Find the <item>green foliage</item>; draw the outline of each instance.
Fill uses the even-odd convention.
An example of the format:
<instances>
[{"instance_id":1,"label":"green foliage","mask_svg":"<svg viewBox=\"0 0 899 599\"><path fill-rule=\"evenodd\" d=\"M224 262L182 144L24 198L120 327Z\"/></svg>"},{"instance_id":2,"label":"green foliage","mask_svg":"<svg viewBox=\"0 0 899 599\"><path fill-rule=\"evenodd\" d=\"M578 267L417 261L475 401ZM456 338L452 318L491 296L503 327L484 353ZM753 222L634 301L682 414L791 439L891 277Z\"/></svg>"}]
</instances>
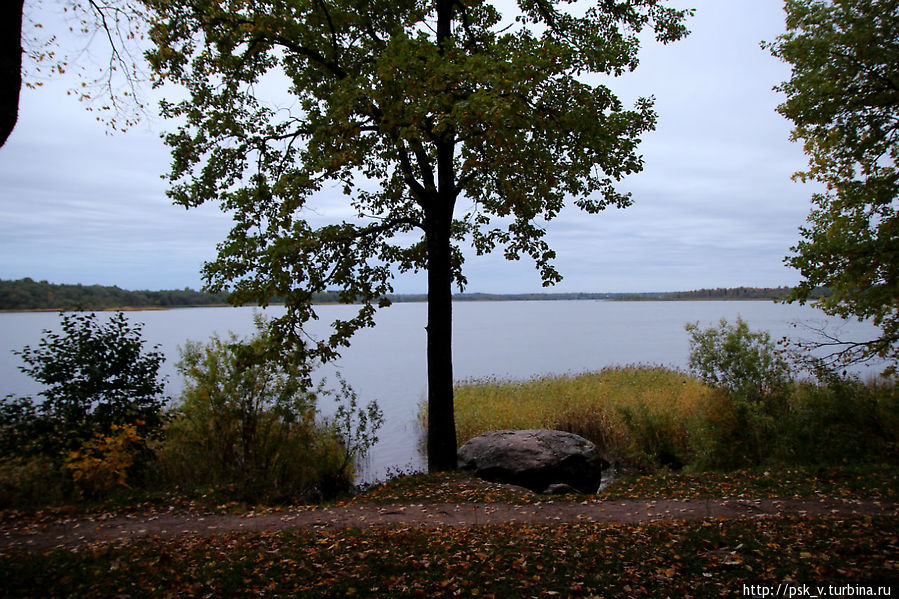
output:
<instances>
[{"instance_id":1,"label":"green foliage","mask_svg":"<svg viewBox=\"0 0 899 599\"><path fill-rule=\"evenodd\" d=\"M155 349L144 351L140 325L131 325L120 311L102 324L94 314L61 314L61 332L46 331L37 348L27 346L21 351L14 351L25 363L20 369L44 386L39 399L6 397L0 410L3 419L0 446L3 450L26 454L39 453L52 456L76 449L96 434L109 434L115 425L133 424L144 438L155 434L162 425L163 381L157 373L165 357Z\"/></svg>"},{"instance_id":2,"label":"green foliage","mask_svg":"<svg viewBox=\"0 0 899 599\"><path fill-rule=\"evenodd\" d=\"M380 424L380 413L374 404L357 413L355 394L344 384L341 391L349 396L349 406L343 406L334 424L316 420L316 396L309 388L308 366L284 358L275 345L264 321L257 319L257 334L248 340L240 340L233 334L225 341L216 335L206 343L189 342L183 349L178 368L185 377L185 387L173 419L167 428L165 441L157 448L159 459L158 467L165 482L189 486L210 485L230 488L238 497L249 500L330 497L349 488L353 483L355 460L363 455L375 440L374 431Z\"/></svg>"},{"instance_id":3,"label":"green foliage","mask_svg":"<svg viewBox=\"0 0 899 599\"><path fill-rule=\"evenodd\" d=\"M377 432L383 424L383 414L376 402L372 401L363 408L358 406L358 397L356 393L343 378L338 375L340 389L335 391L325 390L324 385L320 386L320 393L335 396L338 402L337 408L334 416L328 421L330 426L341 440L344 450L344 459L340 469L341 476L355 464L359 463L366 458L371 447L378 442Z\"/></svg>"},{"instance_id":4,"label":"green foliage","mask_svg":"<svg viewBox=\"0 0 899 599\"><path fill-rule=\"evenodd\" d=\"M37 282L29 278L18 280L0 280L0 310L33 310L37 309L68 310L98 310L114 308L193 306L198 305L225 304L227 300L226 294L210 294L196 291L186 288L181 290L141 291L128 291L115 286L54 284L43 281Z\"/></svg>"},{"instance_id":5,"label":"green foliage","mask_svg":"<svg viewBox=\"0 0 899 599\"><path fill-rule=\"evenodd\" d=\"M691 291L673 292L661 294L658 299L671 300L752 300L772 299L781 300L787 298L791 291L791 287L763 288L756 288L738 287L732 288L700 289ZM827 289L820 288L812 291L810 296L817 299L831 294ZM647 294L637 294L638 296Z\"/></svg>"},{"instance_id":6,"label":"green foliage","mask_svg":"<svg viewBox=\"0 0 899 599\"><path fill-rule=\"evenodd\" d=\"M712 387L721 389L742 400L757 403L781 391L789 379L789 365L779 352L766 331L752 332L745 321L740 318L731 326L726 319L720 319L719 328L711 327L701 330L697 322L685 326L690 335L689 367L695 375Z\"/></svg>"},{"instance_id":7,"label":"green foliage","mask_svg":"<svg viewBox=\"0 0 899 599\"><path fill-rule=\"evenodd\" d=\"M777 350L768 333L751 331L747 323L740 318L732 325L722 318L718 326L700 330L697 322L685 326L690 336L689 364L691 371L711 387L720 391L722 395L705 406L705 415L692 423L692 449L695 454L694 460L698 467L731 468L762 463L776 434L774 428L776 421L773 415L782 406L789 382L789 366Z\"/></svg>"},{"instance_id":8,"label":"green foliage","mask_svg":"<svg viewBox=\"0 0 899 599\"><path fill-rule=\"evenodd\" d=\"M722 320L719 327L700 330L695 323L687 326L690 336L690 364L692 372L721 393L705 403L699 417L691 423L691 446L693 467L723 469L765 464L807 464L895 458L899 428L895 412L899 407L899 399L892 385L864 384L851 376L841 375L817 361L816 381L795 381L790 378L788 364L766 332L752 332L739 318L734 326Z\"/></svg>"},{"instance_id":9,"label":"green foliage","mask_svg":"<svg viewBox=\"0 0 899 599\"><path fill-rule=\"evenodd\" d=\"M853 377L839 376L832 372L818 384L806 382L795 385L788 407L779 417L779 428L792 437L788 447L778 448L779 443L772 444L782 454L774 457L782 462L811 463L820 462L832 464L854 461L860 456L895 458L899 449L899 392L894 383L864 383Z\"/></svg>"},{"instance_id":10,"label":"green foliage","mask_svg":"<svg viewBox=\"0 0 899 599\"><path fill-rule=\"evenodd\" d=\"M487 1L457 2L444 0L384 2L284 0L226 3L215 0L146 0L155 15L151 36L155 46L147 55L160 83L180 83L188 92L182 101L162 103L162 113L179 125L165 140L172 147L171 198L187 208L214 201L234 215L235 226L203 273L211 290L231 289L234 303L264 303L282 297L288 310L276 330L299 354L330 359L360 327L374 325L375 306L385 305L396 273L429 270L429 401L434 414L429 431L429 460L437 470L455 465L452 395L450 294L453 283L464 286L461 244L470 244L480 255L501 248L507 259L533 258L545 286L560 281L542 223L556 217L567 201L590 213L631 204L629 195L615 190L614 182L643 168L636 149L642 135L656 126L652 98L640 98L630 110L600 81L637 68L640 32L650 30L662 44L684 37L686 13L652 0L600 3L577 15L560 0L520 0L516 20L505 24L497 8ZM314 292L339 289L341 301L361 303L357 316L335 323L330 338L310 343L301 327L316 315L310 304ZM347 220L321 225L319 217L307 220L320 193L337 187L347 195Z\"/></svg>"},{"instance_id":11,"label":"green foliage","mask_svg":"<svg viewBox=\"0 0 899 599\"><path fill-rule=\"evenodd\" d=\"M792 78L777 88L788 98L777 110L794 122L793 140L803 140L810 168L794 176L823 183L827 191L813 196L814 207L802 232L802 238L786 261L805 277L790 298L804 303L815 286L827 286L834 294L814 302L830 314L870 318L882 328L882 336L865 343L838 343L835 361L857 361L878 357L890 360L887 372L893 372L899 356L899 233L896 206L899 184L899 6L896 0L786 0L787 32L765 46L776 56L792 65Z\"/></svg>"}]
</instances>

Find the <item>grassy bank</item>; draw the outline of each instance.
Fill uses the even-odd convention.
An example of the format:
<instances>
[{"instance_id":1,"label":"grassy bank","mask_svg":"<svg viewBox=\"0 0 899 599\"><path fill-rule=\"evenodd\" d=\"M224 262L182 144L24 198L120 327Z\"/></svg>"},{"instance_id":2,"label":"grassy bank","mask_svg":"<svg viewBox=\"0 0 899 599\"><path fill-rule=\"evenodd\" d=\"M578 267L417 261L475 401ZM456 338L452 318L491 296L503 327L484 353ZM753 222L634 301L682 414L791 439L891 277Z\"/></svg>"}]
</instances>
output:
<instances>
[{"instance_id":1,"label":"grassy bank","mask_svg":"<svg viewBox=\"0 0 899 599\"><path fill-rule=\"evenodd\" d=\"M645 453L647 459L662 462L686 453L687 426L710 401L711 390L694 377L665 368L638 366L606 369L599 372L575 375L549 376L522 381L480 380L459 384L455 390L457 438L460 445L472 437L491 430L543 428L570 431L591 440L610 461L636 463L642 460L635 452Z\"/></svg>"},{"instance_id":2,"label":"grassy bank","mask_svg":"<svg viewBox=\"0 0 899 599\"><path fill-rule=\"evenodd\" d=\"M456 386L457 439L460 444L483 432L501 429L549 428L573 432L593 441L606 458L622 466L650 470L661 467L694 469L730 469L769 465L783 466L891 461L896 459L899 436L899 395L895 386L840 378L826 383L794 382L760 400L749 402L712 388L690 374L659 367L633 366L607 369L594 373L536 378L524 381L478 380Z\"/></svg>"}]
</instances>

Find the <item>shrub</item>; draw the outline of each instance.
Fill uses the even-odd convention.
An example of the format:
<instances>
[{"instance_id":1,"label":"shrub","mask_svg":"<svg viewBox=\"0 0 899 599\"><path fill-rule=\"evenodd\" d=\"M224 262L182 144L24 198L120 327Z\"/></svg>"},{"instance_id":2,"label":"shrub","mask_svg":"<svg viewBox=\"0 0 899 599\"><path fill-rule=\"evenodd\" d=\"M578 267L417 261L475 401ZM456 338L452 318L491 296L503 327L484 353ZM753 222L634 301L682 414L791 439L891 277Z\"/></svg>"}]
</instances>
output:
<instances>
[{"instance_id":1,"label":"shrub","mask_svg":"<svg viewBox=\"0 0 899 599\"><path fill-rule=\"evenodd\" d=\"M338 375L339 391L326 391L323 384L320 388L319 393L334 396L338 405L334 416L325 421L342 444L338 455L342 454L342 459L337 472L338 480L343 480L352 469L366 458L371 447L378 442L377 432L383 424L383 414L375 401L369 402L365 408L358 407L358 396L349 384Z\"/></svg>"},{"instance_id":2,"label":"shrub","mask_svg":"<svg viewBox=\"0 0 899 599\"><path fill-rule=\"evenodd\" d=\"M692 372L721 394L718 401L706 405L700 418L693 420L691 428L691 447L694 468L729 468L760 464L766 461L773 443L778 442L778 417L783 414L790 385L790 367L766 332L750 330L746 322L739 318L734 325L729 324L726 319L721 319L719 326L700 329L697 323L685 325L690 335L689 365Z\"/></svg>"},{"instance_id":3,"label":"shrub","mask_svg":"<svg viewBox=\"0 0 899 599\"><path fill-rule=\"evenodd\" d=\"M776 441L776 433L772 430L773 418L762 406L720 391L712 395L689 425L689 436L690 470L730 470L759 465L765 462L772 443Z\"/></svg>"},{"instance_id":4,"label":"shrub","mask_svg":"<svg viewBox=\"0 0 899 599\"><path fill-rule=\"evenodd\" d=\"M133 466L139 455L144 442L137 432L136 424L114 425L109 435L99 433L92 439L83 444L79 449L68 453L64 467L69 472L80 495L84 498L95 498L104 496L117 487L128 487L128 470Z\"/></svg>"},{"instance_id":5,"label":"shrub","mask_svg":"<svg viewBox=\"0 0 899 599\"><path fill-rule=\"evenodd\" d=\"M38 348L27 347L15 352L26 364L19 369L46 387L38 394L43 399L5 397L0 414L4 439L0 444L4 451L59 456L64 452L76 450L96 434L109 434L114 426L134 424L142 436L152 435L161 428L164 382L157 374L165 357L155 348L144 352L140 325L131 325L119 311L105 323L100 323L94 313L61 315L62 334L46 330Z\"/></svg>"},{"instance_id":6,"label":"shrub","mask_svg":"<svg viewBox=\"0 0 899 599\"><path fill-rule=\"evenodd\" d=\"M45 387L36 398L7 396L0 403L0 454L3 492L0 502L10 505L31 504L43 505L68 498L76 488L82 496L99 497L119 484L143 475L152 455L145 442L159 433L163 420L163 381L157 375L164 357L155 349L144 351L140 325L131 325L120 312L103 324L92 314L61 315L61 333L46 331L37 348L28 346L17 352L25 364L19 368Z\"/></svg>"},{"instance_id":7,"label":"shrub","mask_svg":"<svg viewBox=\"0 0 899 599\"><path fill-rule=\"evenodd\" d=\"M796 385L790 399L789 409L782 417L783 432L791 441L790 445L775 458L781 461L797 463L836 463L895 459L899 432L899 395L894 385L865 384L855 377L837 375L834 371L825 377L820 378L817 383L805 382Z\"/></svg>"},{"instance_id":8,"label":"shrub","mask_svg":"<svg viewBox=\"0 0 899 599\"><path fill-rule=\"evenodd\" d=\"M690 334L689 366L691 371L710 386L724 390L733 397L753 402L759 402L772 395L781 392L789 381L790 365L781 355L767 332L752 332L746 322L739 318L733 326L725 319L721 319L719 328L699 329L698 323L687 324L685 328Z\"/></svg>"},{"instance_id":9,"label":"shrub","mask_svg":"<svg viewBox=\"0 0 899 599\"><path fill-rule=\"evenodd\" d=\"M696 374L719 390L718 398L704 405L699 418L691 421L690 442L694 469L727 469L758 465L822 465L835 463L891 460L896 458L899 399L893 385L864 384L856 378L827 368L820 360L804 358L805 368L811 368L816 380L795 381L790 378L788 364L766 333L751 332L741 319L733 327L722 319L720 328L701 330L694 324L687 327L691 334L690 366Z\"/></svg>"},{"instance_id":10,"label":"shrub","mask_svg":"<svg viewBox=\"0 0 899 599\"><path fill-rule=\"evenodd\" d=\"M160 473L168 482L190 486L209 485L229 488L243 500L284 500L315 497L329 497L349 488L353 482L355 459L364 453L375 439L374 432L380 423L380 411L372 404L366 412L357 411L355 393L350 396L351 406L344 409L332 423L316 419L316 394L308 387L308 368L283 357L274 343L263 320L257 317L257 334L244 341L231 334L227 341L215 336L204 344L189 342L183 349L178 368L185 377L185 387L173 419L167 428L165 440L158 449ZM351 393L349 386L343 385L341 393Z\"/></svg>"},{"instance_id":11,"label":"shrub","mask_svg":"<svg viewBox=\"0 0 899 599\"><path fill-rule=\"evenodd\" d=\"M21 456L7 455L0 458L0 507L29 508L61 503L72 495L72 486L71 479L65 475L57 461L48 456L42 455Z\"/></svg>"}]
</instances>

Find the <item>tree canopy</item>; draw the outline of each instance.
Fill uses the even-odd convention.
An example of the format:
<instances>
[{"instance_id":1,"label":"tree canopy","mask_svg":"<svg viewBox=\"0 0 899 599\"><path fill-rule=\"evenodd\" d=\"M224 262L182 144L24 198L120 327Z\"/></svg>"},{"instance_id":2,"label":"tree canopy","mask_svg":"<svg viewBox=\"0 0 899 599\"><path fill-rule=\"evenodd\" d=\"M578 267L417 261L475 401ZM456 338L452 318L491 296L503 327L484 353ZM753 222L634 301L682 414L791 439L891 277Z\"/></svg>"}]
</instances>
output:
<instances>
[{"instance_id":1,"label":"tree canopy","mask_svg":"<svg viewBox=\"0 0 899 599\"><path fill-rule=\"evenodd\" d=\"M862 342L827 341L834 346L836 357L849 362L885 357L894 366L899 356L899 220L897 214L899 143L899 2L895 0L785 0L787 32L766 46L778 57L792 65L792 78L777 88L788 96L778 111L795 123L792 139L803 141L810 167L795 177L824 183L826 190L815 195L807 226L801 229L802 238L785 262L799 270L804 279L790 297L804 303L816 286L828 287L834 293L815 302L827 312L845 317L870 318L883 329L879 338Z\"/></svg>"},{"instance_id":2,"label":"tree canopy","mask_svg":"<svg viewBox=\"0 0 899 599\"><path fill-rule=\"evenodd\" d=\"M288 314L275 323L281 338L308 358L330 359L358 328L372 324L376 304L384 305L396 273L428 270L429 464L432 470L456 467L452 396L451 293L453 284L464 287L462 244L470 244L478 254L500 249L511 261L527 255L535 262L544 286L560 281L544 229L569 200L588 213L631 204L630 196L616 190L615 183L644 165L636 150L642 134L655 128L652 98L642 98L627 109L608 86L609 80L638 66L639 32L649 28L663 44L684 37L686 12L666 7L661 0L600 0L584 8L557 0L519 0L507 16L486 0L145 0L155 14L150 61L160 81L180 83L190 94L183 100L163 104L163 114L179 124L166 141L172 146L171 197L188 208L213 200L234 215L235 225L204 273L211 290L231 289L235 303L265 303L276 296L284 299ZM310 301L313 293L339 287L344 300L363 302L356 317L335 322L333 336L310 343L301 325L316 316ZM315 198L346 194L347 218L319 225Z\"/></svg>"}]
</instances>

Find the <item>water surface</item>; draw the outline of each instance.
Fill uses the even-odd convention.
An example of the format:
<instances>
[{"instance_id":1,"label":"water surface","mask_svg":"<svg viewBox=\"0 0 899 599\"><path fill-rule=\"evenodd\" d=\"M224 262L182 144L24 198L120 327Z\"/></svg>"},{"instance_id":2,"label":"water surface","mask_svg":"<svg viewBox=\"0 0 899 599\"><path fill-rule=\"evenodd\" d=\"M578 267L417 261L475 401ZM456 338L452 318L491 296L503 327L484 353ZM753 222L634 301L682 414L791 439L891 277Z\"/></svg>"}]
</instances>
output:
<instances>
[{"instance_id":1,"label":"water surface","mask_svg":"<svg viewBox=\"0 0 899 599\"><path fill-rule=\"evenodd\" d=\"M457 380L489 377L519 379L546 374L585 372L615 365L656 364L686 369L690 341L683 325L696 321L702 326L716 325L721 318L746 320L752 329L769 331L774 339L787 336L797 340L815 338L814 329L825 325L846 339L868 339L878 333L870 324L832 319L815 308L758 301L626 302L578 300L572 301L455 302L454 307L454 375ZM337 371L356 389L363 403L376 398L386 417L366 478L382 478L390 470L422 468L418 449L418 428L415 423L419 403L426 397L426 303L400 303L379 312L376 327L359 332L338 362L324 370L325 376ZM161 372L168 377L167 392L175 397L183 387L174 365L179 355L178 348L188 340L206 341L212 333L248 335L254 331L253 316L257 309L221 307L135 312L126 314L130 320L144 323L143 334L149 345L159 345L167 359ZM10 350L38 345L44 329L57 329L59 318L56 313L1 313L0 318L0 394L34 395L40 388L16 368L22 363ZM313 334L324 335L331 320L354 313L353 306L327 305L318 308L321 319L309 328ZM273 306L264 313L280 315L284 309ZM334 407L322 404L325 414Z\"/></svg>"}]
</instances>

